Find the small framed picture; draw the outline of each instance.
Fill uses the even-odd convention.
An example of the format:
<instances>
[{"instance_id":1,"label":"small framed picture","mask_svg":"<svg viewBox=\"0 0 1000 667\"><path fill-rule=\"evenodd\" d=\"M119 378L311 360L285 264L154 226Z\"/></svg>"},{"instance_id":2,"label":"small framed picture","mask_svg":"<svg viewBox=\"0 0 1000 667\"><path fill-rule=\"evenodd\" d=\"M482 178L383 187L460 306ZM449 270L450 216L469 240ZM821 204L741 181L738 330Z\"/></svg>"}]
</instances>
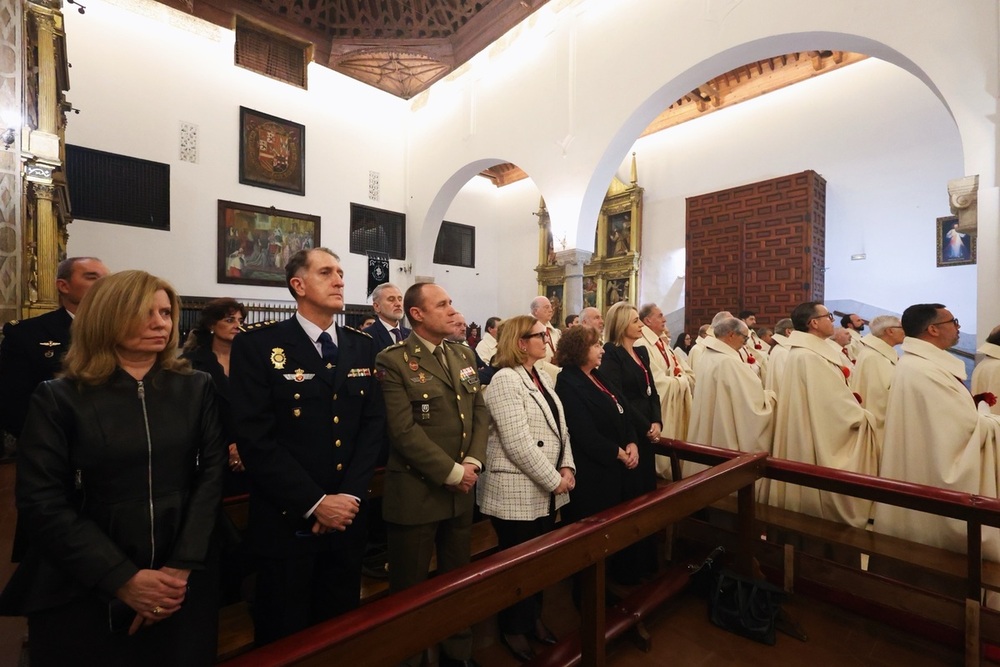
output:
<instances>
[{"instance_id":1,"label":"small framed picture","mask_svg":"<svg viewBox=\"0 0 1000 667\"><path fill-rule=\"evenodd\" d=\"M976 264L976 236L959 230L959 222L956 216L937 217L936 226L937 248L937 267Z\"/></svg>"},{"instance_id":2,"label":"small framed picture","mask_svg":"<svg viewBox=\"0 0 1000 667\"><path fill-rule=\"evenodd\" d=\"M320 242L320 217L316 216L219 200L218 205L218 221L219 227L217 277L219 283L285 287L285 275L284 268L289 258L298 250L318 247Z\"/></svg>"},{"instance_id":3,"label":"small framed picture","mask_svg":"<svg viewBox=\"0 0 1000 667\"><path fill-rule=\"evenodd\" d=\"M305 129L303 125L240 106L239 183L305 196Z\"/></svg>"}]
</instances>

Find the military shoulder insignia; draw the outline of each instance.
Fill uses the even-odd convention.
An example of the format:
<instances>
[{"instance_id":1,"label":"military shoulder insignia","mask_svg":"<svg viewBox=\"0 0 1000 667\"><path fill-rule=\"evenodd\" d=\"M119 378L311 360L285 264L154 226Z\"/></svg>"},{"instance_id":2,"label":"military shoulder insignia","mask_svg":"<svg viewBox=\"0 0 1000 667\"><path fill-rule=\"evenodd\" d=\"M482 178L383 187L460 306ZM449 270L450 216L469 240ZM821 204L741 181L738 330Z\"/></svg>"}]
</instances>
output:
<instances>
[{"instance_id":1,"label":"military shoulder insignia","mask_svg":"<svg viewBox=\"0 0 1000 667\"><path fill-rule=\"evenodd\" d=\"M372 338L371 335L363 331L350 326L345 325L343 328L350 331L364 336L368 338Z\"/></svg>"},{"instance_id":2,"label":"military shoulder insignia","mask_svg":"<svg viewBox=\"0 0 1000 667\"><path fill-rule=\"evenodd\" d=\"M244 326L243 330L248 333L266 328L277 323L280 320L270 320L262 322Z\"/></svg>"},{"instance_id":3,"label":"military shoulder insignia","mask_svg":"<svg viewBox=\"0 0 1000 667\"><path fill-rule=\"evenodd\" d=\"M278 347L272 349L270 357L270 360L273 366L277 370L283 370L287 360L283 348L276 348Z\"/></svg>"},{"instance_id":4,"label":"military shoulder insignia","mask_svg":"<svg viewBox=\"0 0 1000 667\"><path fill-rule=\"evenodd\" d=\"M7 325L14 326L15 326L20 323L20 320L15 319L8 322Z\"/></svg>"}]
</instances>

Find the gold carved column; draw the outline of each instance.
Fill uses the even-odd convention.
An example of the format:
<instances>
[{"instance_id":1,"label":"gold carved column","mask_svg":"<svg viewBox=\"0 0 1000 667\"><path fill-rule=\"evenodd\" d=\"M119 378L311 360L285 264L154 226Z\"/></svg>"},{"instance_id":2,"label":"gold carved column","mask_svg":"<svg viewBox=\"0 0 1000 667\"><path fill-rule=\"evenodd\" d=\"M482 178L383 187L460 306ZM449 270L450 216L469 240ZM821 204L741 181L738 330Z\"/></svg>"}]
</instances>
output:
<instances>
[{"instance_id":1,"label":"gold carved column","mask_svg":"<svg viewBox=\"0 0 1000 667\"><path fill-rule=\"evenodd\" d=\"M23 234L23 258L21 263L22 317L29 317L57 308L60 300L54 279L58 263L64 256L69 218L65 179L62 169L64 152L66 96L69 84L61 0L25 2L25 84L21 155L23 168L24 215Z\"/></svg>"}]
</instances>

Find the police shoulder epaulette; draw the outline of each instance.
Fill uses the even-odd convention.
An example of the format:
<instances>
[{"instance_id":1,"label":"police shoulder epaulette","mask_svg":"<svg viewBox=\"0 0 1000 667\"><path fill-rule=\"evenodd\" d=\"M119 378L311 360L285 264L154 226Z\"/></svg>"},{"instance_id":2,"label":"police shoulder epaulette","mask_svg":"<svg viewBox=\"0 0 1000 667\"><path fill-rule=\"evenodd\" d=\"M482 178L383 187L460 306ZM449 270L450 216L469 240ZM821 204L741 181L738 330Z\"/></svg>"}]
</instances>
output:
<instances>
[{"instance_id":1,"label":"police shoulder epaulette","mask_svg":"<svg viewBox=\"0 0 1000 667\"><path fill-rule=\"evenodd\" d=\"M243 330L247 333L267 328L277 323L280 320L270 320L261 322L245 326Z\"/></svg>"},{"instance_id":2,"label":"police shoulder epaulette","mask_svg":"<svg viewBox=\"0 0 1000 667\"><path fill-rule=\"evenodd\" d=\"M345 325L341 328L372 339L371 335L363 331L350 326Z\"/></svg>"},{"instance_id":3,"label":"police shoulder epaulette","mask_svg":"<svg viewBox=\"0 0 1000 667\"><path fill-rule=\"evenodd\" d=\"M10 321L4 326L15 326L20 323L20 320L15 319Z\"/></svg>"}]
</instances>

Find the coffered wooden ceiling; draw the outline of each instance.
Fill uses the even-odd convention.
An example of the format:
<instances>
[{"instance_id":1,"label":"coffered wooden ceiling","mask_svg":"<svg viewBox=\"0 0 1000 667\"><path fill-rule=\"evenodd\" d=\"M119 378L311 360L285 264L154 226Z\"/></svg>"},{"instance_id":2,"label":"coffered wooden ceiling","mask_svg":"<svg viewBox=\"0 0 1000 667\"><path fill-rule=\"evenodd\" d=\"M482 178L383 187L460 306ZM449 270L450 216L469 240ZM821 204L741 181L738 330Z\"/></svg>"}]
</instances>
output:
<instances>
[{"instance_id":1,"label":"coffered wooden ceiling","mask_svg":"<svg viewBox=\"0 0 1000 667\"><path fill-rule=\"evenodd\" d=\"M318 63L407 100L458 67L545 4L549 0L158 0L164 4L225 27L233 27L237 16L252 21L312 47L313 58Z\"/></svg>"}]
</instances>

